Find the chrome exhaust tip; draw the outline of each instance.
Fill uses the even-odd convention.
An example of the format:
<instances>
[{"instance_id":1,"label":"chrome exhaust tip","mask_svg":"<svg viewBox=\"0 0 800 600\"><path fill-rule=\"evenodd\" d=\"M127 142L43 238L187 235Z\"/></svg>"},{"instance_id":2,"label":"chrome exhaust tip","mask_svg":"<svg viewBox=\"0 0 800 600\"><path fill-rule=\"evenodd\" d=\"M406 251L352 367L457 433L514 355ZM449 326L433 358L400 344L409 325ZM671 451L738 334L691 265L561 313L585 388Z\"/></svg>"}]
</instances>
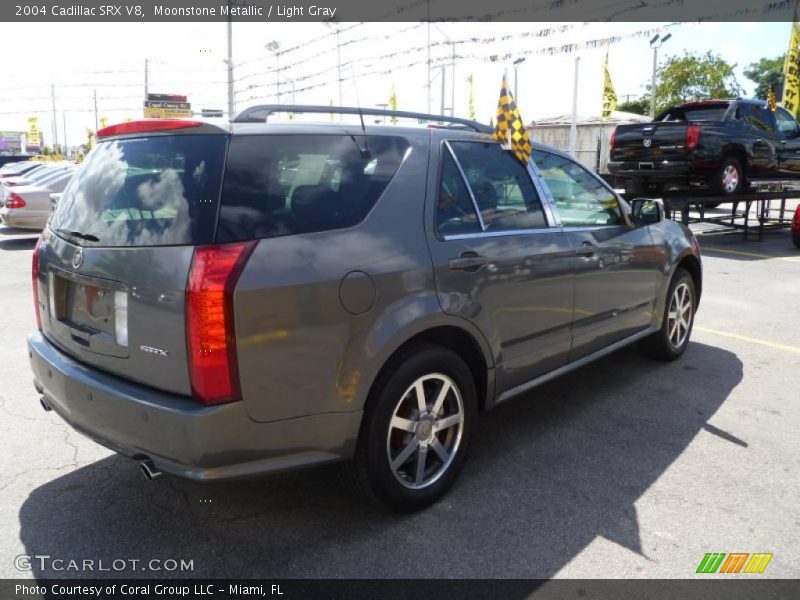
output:
<instances>
[{"instance_id":1,"label":"chrome exhaust tip","mask_svg":"<svg viewBox=\"0 0 800 600\"><path fill-rule=\"evenodd\" d=\"M147 460L140 463L140 467L143 473L147 480L152 481L159 478L163 476L163 472L157 468L151 460Z\"/></svg>"},{"instance_id":2,"label":"chrome exhaust tip","mask_svg":"<svg viewBox=\"0 0 800 600\"><path fill-rule=\"evenodd\" d=\"M44 396L41 396L39 400L40 404L42 408L45 412L49 412L53 410Z\"/></svg>"}]
</instances>

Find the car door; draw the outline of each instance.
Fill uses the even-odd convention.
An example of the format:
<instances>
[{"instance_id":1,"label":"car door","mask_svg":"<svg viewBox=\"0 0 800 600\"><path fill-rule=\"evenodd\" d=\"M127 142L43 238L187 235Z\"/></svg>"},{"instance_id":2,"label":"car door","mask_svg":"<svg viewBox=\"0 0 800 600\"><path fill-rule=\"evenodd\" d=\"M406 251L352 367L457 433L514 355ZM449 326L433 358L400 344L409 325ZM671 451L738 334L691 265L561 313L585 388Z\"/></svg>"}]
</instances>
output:
<instances>
[{"instance_id":1,"label":"car door","mask_svg":"<svg viewBox=\"0 0 800 600\"><path fill-rule=\"evenodd\" d=\"M777 131L774 114L764 105L751 102L742 102L737 106L736 117L744 123L744 139L749 139L752 144L746 167L748 178L769 178L781 175L780 155L784 139Z\"/></svg>"},{"instance_id":2,"label":"car door","mask_svg":"<svg viewBox=\"0 0 800 600\"><path fill-rule=\"evenodd\" d=\"M620 199L606 184L587 169L566 155L536 149L533 153L533 159L555 203L555 209L563 229L576 253L575 271L575 297L570 360L574 361L647 328L651 324L658 280L663 262L662 253L655 248L648 228L634 228L623 212Z\"/></svg>"},{"instance_id":3,"label":"car door","mask_svg":"<svg viewBox=\"0 0 800 600\"><path fill-rule=\"evenodd\" d=\"M800 177L800 126L792 115L785 108L778 107L775 112L776 121L778 133L781 138L779 150L779 170L782 175L787 175L793 177Z\"/></svg>"},{"instance_id":4,"label":"car door","mask_svg":"<svg viewBox=\"0 0 800 600\"><path fill-rule=\"evenodd\" d=\"M570 330L574 295L572 269L575 258L571 243L560 229L548 222L540 191L532 179L528 168L494 142L461 141L442 141L438 148L438 162L431 174L433 205L428 223L429 245L434 264L437 292L444 312L472 321L483 332L493 349L496 365L496 390L498 394L567 363L571 342Z\"/></svg>"}]
</instances>

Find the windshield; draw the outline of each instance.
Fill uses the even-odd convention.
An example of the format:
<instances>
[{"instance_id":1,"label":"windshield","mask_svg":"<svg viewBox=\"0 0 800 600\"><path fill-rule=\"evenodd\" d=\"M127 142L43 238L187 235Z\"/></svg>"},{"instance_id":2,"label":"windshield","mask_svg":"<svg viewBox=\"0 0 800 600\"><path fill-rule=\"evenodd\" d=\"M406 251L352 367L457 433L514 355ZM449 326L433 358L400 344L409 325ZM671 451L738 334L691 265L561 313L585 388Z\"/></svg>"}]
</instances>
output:
<instances>
[{"instance_id":1,"label":"windshield","mask_svg":"<svg viewBox=\"0 0 800 600\"><path fill-rule=\"evenodd\" d=\"M203 244L212 242L227 138L220 135L177 135L118 140L100 143L94 148L68 185L55 211L50 227L58 234L76 243L106 246L137 246Z\"/></svg>"}]
</instances>

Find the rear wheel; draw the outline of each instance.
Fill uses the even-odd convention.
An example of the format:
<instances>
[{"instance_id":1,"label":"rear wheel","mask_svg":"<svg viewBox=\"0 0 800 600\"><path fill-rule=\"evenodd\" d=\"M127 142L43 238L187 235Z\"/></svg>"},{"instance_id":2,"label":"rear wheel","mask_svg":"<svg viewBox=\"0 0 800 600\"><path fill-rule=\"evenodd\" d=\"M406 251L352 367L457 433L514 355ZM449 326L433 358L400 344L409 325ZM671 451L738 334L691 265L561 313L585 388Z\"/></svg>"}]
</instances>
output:
<instances>
[{"instance_id":1,"label":"rear wheel","mask_svg":"<svg viewBox=\"0 0 800 600\"><path fill-rule=\"evenodd\" d=\"M434 345L421 345L392 363L377 385L366 412L355 457L350 467L358 485L369 496L390 509L408 512L426 507L442 497L455 481L465 461L477 411L476 390L470 370L461 358L452 351Z\"/></svg>"},{"instance_id":2,"label":"rear wheel","mask_svg":"<svg viewBox=\"0 0 800 600\"><path fill-rule=\"evenodd\" d=\"M732 196L741 193L745 187L745 179L743 167L737 159L732 157L726 157L718 170L713 174L710 183L710 187L713 193L726 196Z\"/></svg>"},{"instance_id":3,"label":"rear wheel","mask_svg":"<svg viewBox=\"0 0 800 600\"><path fill-rule=\"evenodd\" d=\"M676 271L667 294L666 305L661 327L657 332L641 341L641 348L647 355L660 360L674 360L680 357L686 349L691 335L696 307L696 290L691 274L679 267Z\"/></svg>"}]
</instances>

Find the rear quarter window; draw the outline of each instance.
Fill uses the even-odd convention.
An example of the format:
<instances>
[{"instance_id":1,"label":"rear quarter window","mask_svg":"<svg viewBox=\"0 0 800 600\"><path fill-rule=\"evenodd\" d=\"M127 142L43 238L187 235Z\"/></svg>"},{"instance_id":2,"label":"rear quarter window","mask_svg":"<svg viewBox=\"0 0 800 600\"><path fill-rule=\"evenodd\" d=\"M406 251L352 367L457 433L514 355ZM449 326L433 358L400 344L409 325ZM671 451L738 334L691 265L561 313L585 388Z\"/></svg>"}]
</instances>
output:
<instances>
[{"instance_id":1,"label":"rear quarter window","mask_svg":"<svg viewBox=\"0 0 800 600\"><path fill-rule=\"evenodd\" d=\"M290 235L351 227L363 220L375 204L399 168L409 147L407 140L393 136L356 136L343 135L266 135L234 136L230 144L222 192L217 238L218 243Z\"/></svg>"}]
</instances>

